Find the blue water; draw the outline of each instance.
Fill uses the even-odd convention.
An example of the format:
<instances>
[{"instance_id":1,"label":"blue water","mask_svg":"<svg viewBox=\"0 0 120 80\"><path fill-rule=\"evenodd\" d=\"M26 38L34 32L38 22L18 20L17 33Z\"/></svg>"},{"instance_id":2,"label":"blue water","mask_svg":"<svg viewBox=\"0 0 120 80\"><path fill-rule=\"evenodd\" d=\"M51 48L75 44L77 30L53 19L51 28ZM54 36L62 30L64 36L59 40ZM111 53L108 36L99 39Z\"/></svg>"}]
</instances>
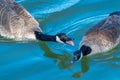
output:
<instances>
[{"instance_id":1,"label":"blue water","mask_svg":"<svg viewBox=\"0 0 120 80\"><path fill-rule=\"evenodd\" d=\"M16 2L17 2L26 8L36 19L40 24L40 26L43 31L44 32L48 34L55 34L60 32L64 32L65 33L69 36L73 38L75 43L75 47L69 46L69 45L51 42L41 42L37 43L31 42L11 42L10 40L6 40L0 37L0 80L53 80L119 80L120 78L120 46L118 46L114 49L101 55L97 55L83 58L80 62L78 62L73 65L69 63L72 57L74 51L78 48L80 40L87 30L101 20L108 16L109 13L116 11L120 11L120 0L16 0Z\"/></svg>"}]
</instances>

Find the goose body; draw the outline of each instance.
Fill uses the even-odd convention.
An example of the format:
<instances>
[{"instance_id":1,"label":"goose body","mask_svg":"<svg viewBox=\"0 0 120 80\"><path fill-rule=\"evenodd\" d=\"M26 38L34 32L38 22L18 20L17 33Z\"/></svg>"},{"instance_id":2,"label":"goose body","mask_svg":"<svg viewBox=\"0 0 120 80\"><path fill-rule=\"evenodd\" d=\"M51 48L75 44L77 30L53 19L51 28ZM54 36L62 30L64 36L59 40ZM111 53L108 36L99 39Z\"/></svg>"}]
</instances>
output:
<instances>
[{"instance_id":1,"label":"goose body","mask_svg":"<svg viewBox=\"0 0 120 80\"><path fill-rule=\"evenodd\" d=\"M74 44L69 37L68 37L63 33L59 33L55 35L48 35L43 33L39 26L39 24L30 14L26 9L12 0L0 0L0 35L4 37L13 39L18 40L35 40L50 41L64 43L72 45L74 45Z\"/></svg>"},{"instance_id":2,"label":"goose body","mask_svg":"<svg viewBox=\"0 0 120 80\"><path fill-rule=\"evenodd\" d=\"M40 27L39 29L39 24L28 12L28 11L18 4L14 2L11 0L0 0L0 35L8 38L20 39L24 40L22 39L34 39L32 40L36 39L34 33L35 30L42 32L41 31Z\"/></svg>"},{"instance_id":3,"label":"goose body","mask_svg":"<svg viewBox=\"0 0 120 80\"><path fill-rule=\"evenodd\" d=\"M74 60L78 60L79 59L83 56L87 56L92 55L98 53L100 53L108 51L113 48L117 45L119 44L120 40L120 12L114 12L112 13L106 18L101 21L90 29L88 31L84 36L82 39L82 41L80 43L78 50L74 52Z\"/></svg>"}]
</instances>

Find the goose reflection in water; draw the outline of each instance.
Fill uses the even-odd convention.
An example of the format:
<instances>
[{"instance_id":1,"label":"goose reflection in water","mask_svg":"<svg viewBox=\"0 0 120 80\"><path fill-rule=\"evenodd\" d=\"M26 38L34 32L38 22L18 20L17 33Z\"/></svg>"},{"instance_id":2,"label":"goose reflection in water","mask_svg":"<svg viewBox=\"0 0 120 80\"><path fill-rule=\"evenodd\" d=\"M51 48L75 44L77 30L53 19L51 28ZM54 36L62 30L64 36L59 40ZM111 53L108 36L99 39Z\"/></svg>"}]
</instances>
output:
<instances>
[{"instance_id":1,"label":"goose reflection in water","mask_svg":"<svg viewBox=\"0 0 120 80\"><path fill-rule=\"evenodd\" d=\"M63 54L59 54L52 52L48 46L47 46L45 42L43 42L39 41L39 45L40 47L44 52L44 56L55 59L55 63L57 64L60 69L69 69L72 73L73 71L73 73L72 77L75 78L79 78L81 75L82 74L88 71L89 67L88 64L88 59L89 58L85 57L81 60L80 67L81 69L76 72L74 72L72 66L75 66L73 65L75 64L71 63L72 57L69 53L65 52Z\"/></svg>"},{"instance_id":2,"label":"goose reflection in water","mask_svg":"<svg viewBox=\"0 0 120 80\"><path fill-rule=\"evenodd\" d=\"M111 54L118 50L120 50L120 47L118 46L111 50L112 51L106 52L106 54L105 55L101 54L103 55L96 55L89 57L83 57L80 62L72 63L71 64L72 57L69 53L65 52L62 54L58 54L51 51L53 50L50 50L50 49L45 42L43 42L39 41L39 45L40 47L44 52L44 56L45 56L49 58L55 59L55 63L58 65L59 69L64 69L62 70L69 69L72 73L71 77L74 78L79 78L83 75L85 75L83 74L89 71L89 67L91 67L89 65L91 60L99 62L106 62L112 60L120 60L119 58L115 58L117 57L109 54ZM77 64L79 64L79 68L76 69L78 69L76 72L75 68L77 67L73 67Z\"/></svg>"}]
</instances>

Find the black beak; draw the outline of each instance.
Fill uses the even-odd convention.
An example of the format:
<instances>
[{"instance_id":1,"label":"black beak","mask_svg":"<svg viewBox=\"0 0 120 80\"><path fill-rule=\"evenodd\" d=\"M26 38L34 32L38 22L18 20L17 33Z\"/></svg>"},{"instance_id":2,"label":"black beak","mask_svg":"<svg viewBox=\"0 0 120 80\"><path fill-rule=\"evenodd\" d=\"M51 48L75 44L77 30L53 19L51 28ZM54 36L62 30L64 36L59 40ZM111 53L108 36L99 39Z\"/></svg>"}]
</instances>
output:
<instances>
[{"instance_id":1,"label":"black beak","mask_svg":"<svg viewBox=\"0 0 120 80\"><path fill-rule=\"evenodd\" d=\"M74 52L74 54L72 62L73 63L76 61L81 60L83 56L82 52L79 50L78 50Z\"/></svg>"}]
</instances>

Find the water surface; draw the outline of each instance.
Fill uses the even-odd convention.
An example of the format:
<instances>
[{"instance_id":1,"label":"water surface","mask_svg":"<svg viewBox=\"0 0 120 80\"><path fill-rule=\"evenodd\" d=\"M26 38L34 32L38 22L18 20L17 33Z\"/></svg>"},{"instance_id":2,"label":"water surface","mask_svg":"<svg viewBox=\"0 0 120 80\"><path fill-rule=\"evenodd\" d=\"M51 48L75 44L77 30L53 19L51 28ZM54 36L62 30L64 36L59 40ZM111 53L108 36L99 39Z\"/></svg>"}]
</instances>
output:
<instances>
[{"instance_id":1,"label":"water surface","mask_svg":"<svg viewBox=\"0 0 120 80\"><path fill-rule=\"evenodd\" d=\"M36 19L40 24L40 26L44 33L51 34L55 34L60 32L64 32L65 33L71 37L74 38L75 46L75 47L63 44L51 42L46 42L48 43L42 42L37 43L33 42L14 42L10 40L7 40L3 38L0 38L0 80L44 80L42 79L49 80L119 80L120 76L120 46L118 46L114 49L108 52L103 55L98 55L92 56L88 58L84 58L79 62L78 62L73 65L69 63L73 54L74 51L78 48L79 44L80 41L82 37L86 32L86 31L98 22L108 16L110 12L116 11L120 11L120 0L16 0L19 4L23 5Z\"/></svg>"}]
</instances>

